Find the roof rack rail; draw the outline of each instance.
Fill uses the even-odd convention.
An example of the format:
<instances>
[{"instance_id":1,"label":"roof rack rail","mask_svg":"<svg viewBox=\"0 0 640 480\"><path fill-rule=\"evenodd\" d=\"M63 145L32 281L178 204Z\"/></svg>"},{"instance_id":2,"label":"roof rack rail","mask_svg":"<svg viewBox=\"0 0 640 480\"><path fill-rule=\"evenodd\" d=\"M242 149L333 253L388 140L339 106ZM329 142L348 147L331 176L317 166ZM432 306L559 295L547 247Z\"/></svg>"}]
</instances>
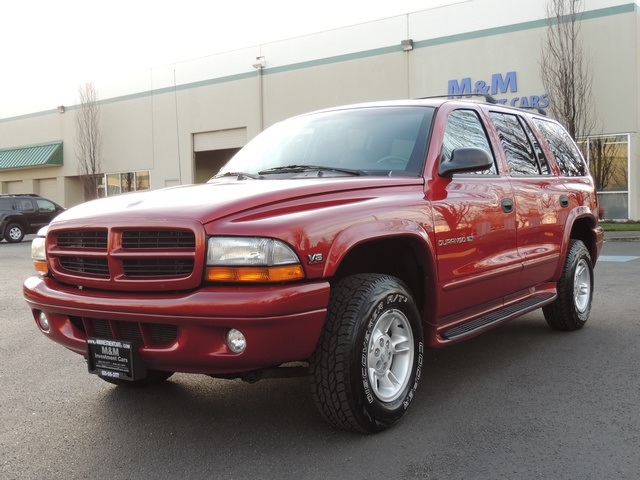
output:
<instances>
[{"instance_id":1,"label":"roof rack rail","mask_svg":"<svg viewBox=\"0 0 640 480\"><path fill-rule=\"evenodd\" d=\"M542 108L538 106L522 106L518 107L513 107L525 110L534 110L539 114L545 116L547 116L547 112Z\"/></svg>"},{"instance_id":2,"label":"roof rack rail","mask_svg":"<svg viewBox=\"0 0 640 480\"><path fill-rule=\"evenodd\" d=\"M487 103L492 104L496 104L500 103L490 94L480 93L461 93L463 94L447 95L441 95L421 97L417 99L425 99L444 98L448 98L453 99L459 97L483 97Z\"/></svg>"}]
</instances>

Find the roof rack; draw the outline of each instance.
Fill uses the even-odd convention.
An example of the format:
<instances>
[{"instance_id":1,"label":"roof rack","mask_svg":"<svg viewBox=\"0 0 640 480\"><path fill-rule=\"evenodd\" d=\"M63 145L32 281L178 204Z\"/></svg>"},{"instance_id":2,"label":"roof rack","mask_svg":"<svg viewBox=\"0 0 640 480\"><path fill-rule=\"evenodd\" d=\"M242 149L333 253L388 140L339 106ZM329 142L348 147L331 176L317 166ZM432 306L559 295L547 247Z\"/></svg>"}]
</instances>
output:
<instances>
[{"instance_id":1,"label":"roof rack","mask_svg":"<svg viewBox=\"0 0 640 480\"><path fill-rule=\"evenodd\" d=\"M25 197L40 197L40 195L31 193L20 194L12 193L6 193L4 194L0 194L0 197L14 197L18 196Z\"/></svg>"},{"instance_id":2,"label":"roof rack","mask_svg":"<svg viewBox=\"0 0 640 480\"><path fill-rule=\"evenodd\" d=\"M547 112L543 109L541 107L531 106L527 106L523 107L512 107L515 108L526 110L534 110L539 114L545 116L547 116Z\"/></svg>"},{"instance_id":3,"label":"roof rack","mask_svg":"<svg viewBox=\"0 0 640 480\"><path fill-rule=\"evenodd\" d=\"M483 97L487 103L492 104L500 104L491 94L479 93L461 93L463 94L447 95L441 95L421 97L417 99L426 99L445 98L449 98L451 99L459 97Z\"/></svg>"},{"instance_id":4,"label":"roof rack","mask_svg":"<svg viewBox=\"0 0 640 480\"><path fill-rule=\"evenodd\" d=\"M502 106L518 110L535 110L539 115L547 116L547 112L540 107L532 106L523 106L519 107L508 105L502 104L494 97L490 94L480 93L462 93L464 94L446 95L438 95L432 96L418 97L418 99L428 99L445 98L454 99L460 97L483 97L488 104L502 105Z\"/></svg>"}]
</instances>

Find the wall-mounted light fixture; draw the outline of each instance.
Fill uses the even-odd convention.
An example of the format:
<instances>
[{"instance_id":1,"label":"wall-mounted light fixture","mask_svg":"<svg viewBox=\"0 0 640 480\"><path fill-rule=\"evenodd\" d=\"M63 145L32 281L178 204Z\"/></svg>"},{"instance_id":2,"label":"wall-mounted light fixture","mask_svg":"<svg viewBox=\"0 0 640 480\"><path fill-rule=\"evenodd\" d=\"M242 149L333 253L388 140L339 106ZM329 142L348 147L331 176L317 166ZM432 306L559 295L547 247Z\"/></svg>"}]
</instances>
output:
<instances>
[{"instance_id":1,"label":"wall-mounted light fixture","mask_svg":"<svg viewBox=\"0 0 640 480\"><path fill-rule=\"evenodd\" d=\"M266 66L266 61L264 56L260 56L256 57L256 62L252 64L253 68L260 70L265 68Z\"/></svg>"},{"instance_id":2,"label":"wall-mounted light fixture","mask_svg":"<svg viewBox=\"0 0 640 480\"><path fill-rule=\"evenodd\" d=\"M414 46L413 41L412 39L405 39L407 40L402 40L401 43L402 50L406 52L409 51L413 50Z\"/></svg>"},{"instance_id":3,"label":"wall-mounted light fixture","mask_svg":"<svg viewBox=\"0 0 640 480\"><path fill-rule=\"evenodd\" d=\"M57 107L57 112L61 114L64 113L65 113L65 106L61 105Z\"/></svg>"}]
</instances>

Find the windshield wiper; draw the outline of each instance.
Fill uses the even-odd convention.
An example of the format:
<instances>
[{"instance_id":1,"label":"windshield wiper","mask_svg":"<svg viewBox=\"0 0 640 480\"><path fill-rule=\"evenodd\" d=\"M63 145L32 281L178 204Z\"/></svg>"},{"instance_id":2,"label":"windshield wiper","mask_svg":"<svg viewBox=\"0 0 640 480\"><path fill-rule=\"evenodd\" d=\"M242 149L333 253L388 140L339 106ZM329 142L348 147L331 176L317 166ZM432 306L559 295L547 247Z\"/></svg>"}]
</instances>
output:
<instances>
[{"instance_id":1,"label":"windshield wiper","mask_svg":"<svg viewBox=\"0 0 640 480\"><path fill-rule=\"evenodd\" d=\"M275 167L263 170L258 173L261 175L276 173L295 173L318 170L320 175L322 171L327 171L343 173L355 176L367 175L367 173L361 170L349 169L345 168L311 165L300 165L295 164L291 165Z\"/></svg>"},{"instance_id":2,"label":"windshield wiper","mask_svg":"<svg viewBox=\"0 0 640 480\"><path fill-rule=\"evenodd\" d=\"M215 175L213 178L221 178L231 176L235 176L239 180L244 180L248 178L251 179L261 179L263 178L260 174L258 175L253 174L244 172L225 172L227 173Z\"/></svg>"}]
</instances>

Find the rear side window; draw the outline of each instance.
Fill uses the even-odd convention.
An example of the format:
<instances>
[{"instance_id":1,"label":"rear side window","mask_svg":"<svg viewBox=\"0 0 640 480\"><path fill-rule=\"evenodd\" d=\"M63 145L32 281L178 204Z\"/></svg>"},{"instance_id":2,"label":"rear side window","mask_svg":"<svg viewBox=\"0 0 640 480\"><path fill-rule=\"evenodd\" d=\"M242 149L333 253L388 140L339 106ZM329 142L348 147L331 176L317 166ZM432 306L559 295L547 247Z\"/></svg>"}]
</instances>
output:
<instances>
[{"instance_id":1,"label":"rear side window","mask_svg":"<svg viewBox=\"0 0 640 480\"><path fill-rule=\"evenodd\" d=\"M452 151L458 148L468 148L473 147L483 149L493 158L494 158L486 132L476 112L471 110L456 110L449 115L443 140L441 159L442 162L451 161ZM493 167L477 173L486 175L497 174L497 170L494 159Z\"/></svg>"},{"instance_id":2,"label":"rear side window","mask_svg":"<svg viewBox=\"0 0 640 480\"><path fill-rule=\"evenodd\" d=\"M11 205L11 200L7 198L2 198L4 199L0 199L0 211L8 211L13 210L12 203Z\"/></svg>"},{"instance_id":3,"label":"rear side window","mask_svg":"<svg viewBox=\"0 0 640 480\"><path fill-rule=\"evenodd\" d=\"M30 199L16 199L16 206L18 211L25 212L30 212L35 211L35 209Z\"/></svg>"},{"instance_id":4,"label":"rear side window","mask_svg":"<svg viewBox=\"0 0 640 480\"><path fill-rule=\"evenodd\" d=\"M521 121L516 115L495 112L491 112L490 116L497 131L508 163L510 172L512 176L523 176L540 175L541 171L536 154L528 136L523 127Z\"/></svg>"},{"instance_id":5,"label":"rear side window","mask_svg":"<svg viewBox=\"0 0 640 480\"><path fill-rule=\"evenodd\" d=\"M563 176L585 176L587 173L586 165L578 149L568 134L559 124L541 119L535 118L534 122L549 145L551 151L557 162Z\"/></svg>"}]
</instances>

